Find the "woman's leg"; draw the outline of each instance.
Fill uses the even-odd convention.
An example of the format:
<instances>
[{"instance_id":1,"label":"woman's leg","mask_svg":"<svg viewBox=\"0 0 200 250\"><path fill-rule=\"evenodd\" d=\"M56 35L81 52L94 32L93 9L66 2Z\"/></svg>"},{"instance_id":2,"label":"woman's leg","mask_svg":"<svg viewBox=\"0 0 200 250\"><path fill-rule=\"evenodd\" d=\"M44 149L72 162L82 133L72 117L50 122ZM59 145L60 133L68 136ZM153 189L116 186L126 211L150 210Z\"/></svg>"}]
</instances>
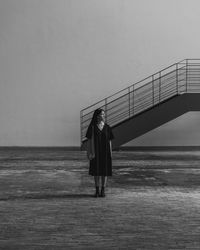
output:
<instances>
[{"instance_id":1,"label":"woman's leg","mask_svg":"<svg viewBox=\"0 0 200 250\"><path fill-rule=\"evenodd\" d=\"M107 176L101 176L101 185L102 183L101 192L101 197L105 197L105 189L107 181Z\"/></svg>"},{"instance_id":2,"label":"woman's leg","mask_svg":"<svg viewBox=\"0 0 200 250\"><path fill-rule=\"evenodd\" d=\"M107 176L101 176L101 181L102 187L104 187L105 189L107 181Z\"/></svg>"},{"instance_id":3,"label":"woman's leg","mask_svg":"<svg viewBox=\"0 0 200 250\"><path fill-rule=\"evenodd\" d=\"M96 189L95 197L99 197L99 181L100 177L98 176L94 176L95 185Z\"/></svg>"},{"instance_id":4,"label":"woman's leg","mask_svg":"<svg viewBox=\"0 0 200 250\"><path fill-rule=\"evenodd\" d=\"M95 187L99 187L99 181L100 177L98 176L94 176L95 186Z\"/></svg>"}]
</instances>

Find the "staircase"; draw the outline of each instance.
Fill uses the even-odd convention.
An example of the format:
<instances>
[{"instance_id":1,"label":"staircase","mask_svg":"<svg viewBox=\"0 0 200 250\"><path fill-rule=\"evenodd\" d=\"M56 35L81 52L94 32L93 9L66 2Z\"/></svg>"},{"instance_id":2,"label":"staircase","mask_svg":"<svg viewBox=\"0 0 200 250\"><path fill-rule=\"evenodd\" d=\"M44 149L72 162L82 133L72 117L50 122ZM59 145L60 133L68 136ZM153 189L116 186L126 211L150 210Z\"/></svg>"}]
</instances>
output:
<instances>
[{"instance_id":1,"label":"staircase","mask_svg":"<svg viewBox=\"0 0 200 250\"><path fill-rule=\"evenodd\" d=\"M200 110L200 59L185 59L166 68L130 86L94 104L80 111L81 144L81 148L84 149L86 140L85 135L92 116L95 109L100 108L105 109L106 121L112 128L115 138L113 141L113 148L116 148L151 130L156 128L169 121L174 119L183 114L190 111L196 111Z\"/></svg>"}]
</instances>

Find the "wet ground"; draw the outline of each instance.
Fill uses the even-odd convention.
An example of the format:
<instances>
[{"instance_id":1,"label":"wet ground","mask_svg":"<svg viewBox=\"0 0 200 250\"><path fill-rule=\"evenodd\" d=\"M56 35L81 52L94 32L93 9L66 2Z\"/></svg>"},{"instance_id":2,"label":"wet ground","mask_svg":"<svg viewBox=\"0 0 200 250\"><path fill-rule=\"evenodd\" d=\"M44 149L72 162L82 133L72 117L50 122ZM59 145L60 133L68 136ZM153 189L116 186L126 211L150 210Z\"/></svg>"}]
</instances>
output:
<instances>
[{"instance_id":1,"label":"wet ground","mask_svg":"<svg viewBox=\"0 0 200 250\"><path fill-rule=\"evenodd\" d=\"M92 177L88 176L88 163L84 152L68 151L62 148L39 148L0 149L0 249L109 249L200 249L200 151L177 152L171 151L164 152L160 151L142 152L113 152L113 177L109 178L105 198L93 198L94 189Z\"/></svg>"}]
</instances>

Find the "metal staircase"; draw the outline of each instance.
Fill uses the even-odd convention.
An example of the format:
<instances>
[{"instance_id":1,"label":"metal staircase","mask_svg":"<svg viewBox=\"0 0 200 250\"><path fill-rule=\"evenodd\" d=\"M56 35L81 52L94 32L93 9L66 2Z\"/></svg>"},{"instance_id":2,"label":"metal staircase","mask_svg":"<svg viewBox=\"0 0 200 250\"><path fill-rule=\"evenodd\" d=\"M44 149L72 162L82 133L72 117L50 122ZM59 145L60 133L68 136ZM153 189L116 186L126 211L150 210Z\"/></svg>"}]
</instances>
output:
<instances>
[{"instance_id":1,"label":"metal staircase","mask_svg":"<svg viewBox=\"0 0 200 250\"><path fill-rule=\"evenodd\" d=\"M94 110L98 108L102 108L105 110L106 118L106 122L112 127L115 138L113 141L113 146L118 147L139 136L185 113L189 111L200 110L200 59L185 59L166 68L130 86L94 104L80 111L81 147L84 150L86 139L85 137L86 131L92 117Z\"/></svg>"}]
</instances>

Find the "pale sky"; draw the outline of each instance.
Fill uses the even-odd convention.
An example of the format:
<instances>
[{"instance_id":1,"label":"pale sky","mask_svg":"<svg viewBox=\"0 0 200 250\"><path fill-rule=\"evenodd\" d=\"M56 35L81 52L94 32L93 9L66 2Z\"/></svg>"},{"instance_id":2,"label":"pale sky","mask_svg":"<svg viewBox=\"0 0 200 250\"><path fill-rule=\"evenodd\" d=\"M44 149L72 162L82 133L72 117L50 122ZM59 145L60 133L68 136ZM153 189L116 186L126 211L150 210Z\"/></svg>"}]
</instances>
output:
<instances>
[{"instance_id":1,"label":"pale sky","mask_svg":"<svg viewBox=\"0 0 200 250\"><path fill-rule=\"evenodd\" d=\"M186 58L199 58L200 44L199 26L200 20L200 0L68 0L0 0L0 146L79 146L80 140L80 110L174 63ZM132 145L200 145L199 125L200 121L200 113L189 113L133 141Z\"/></svg>"}]
</instances>

